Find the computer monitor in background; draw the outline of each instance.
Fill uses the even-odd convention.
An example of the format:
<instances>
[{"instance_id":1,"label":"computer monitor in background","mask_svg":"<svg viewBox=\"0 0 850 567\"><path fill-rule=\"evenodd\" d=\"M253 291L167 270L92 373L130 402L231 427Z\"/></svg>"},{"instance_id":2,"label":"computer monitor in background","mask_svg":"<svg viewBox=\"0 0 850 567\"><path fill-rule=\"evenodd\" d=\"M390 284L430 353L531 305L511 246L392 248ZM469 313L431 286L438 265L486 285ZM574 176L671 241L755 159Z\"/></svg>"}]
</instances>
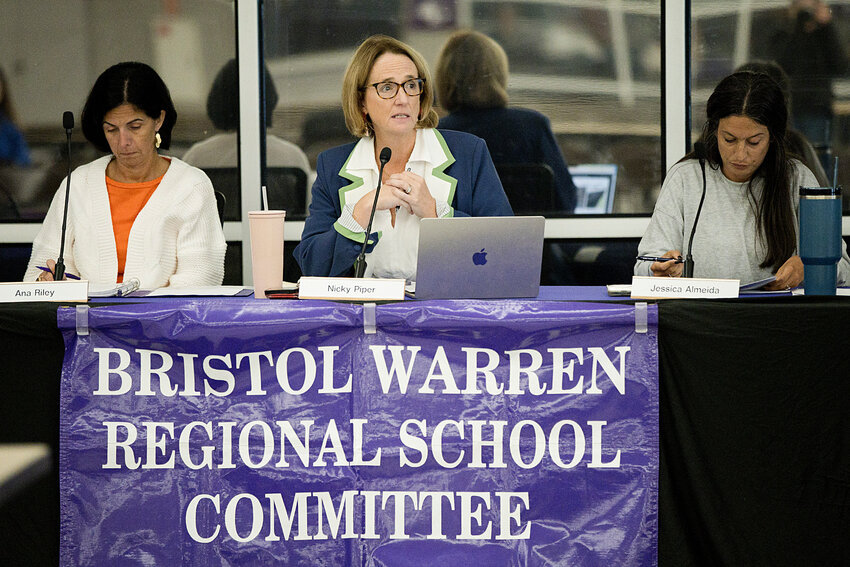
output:
<instances>
[{"instance_id":1,"label":"computer monitor in background","mask_svg":"<svg viewBox=\"0 0 850 567\"><path fill-rule=\"evenodd\" d=\"M617 172L617 164L581 164L568 167L577 191L577 202L574 214L607 214L612 213L614 200Z\"/></svg>"}]
</instances>

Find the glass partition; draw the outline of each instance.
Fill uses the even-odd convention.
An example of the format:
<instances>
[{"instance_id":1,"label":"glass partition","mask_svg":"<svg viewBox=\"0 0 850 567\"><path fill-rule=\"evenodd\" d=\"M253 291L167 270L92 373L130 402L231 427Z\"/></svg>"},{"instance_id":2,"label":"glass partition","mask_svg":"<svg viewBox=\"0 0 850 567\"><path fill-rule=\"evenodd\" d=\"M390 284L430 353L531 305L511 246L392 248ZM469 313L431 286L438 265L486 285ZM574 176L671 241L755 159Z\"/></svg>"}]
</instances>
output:
<instances>
[{"instance_id":1,"label":"glass partition","mask_svg":"<svg viewBox=\"0 0 850 567\"><path fill-rule=\"evenodd\" d=\"M848 126L850 114L850 76L848 72L848 42L850 38L850 2L811 0L766 0L744 3L720 3L710 0L691 0L692 76L692 137L696 139L705 121L705 104L715 85L725 76L743 65L755 63L787 83L790 100L790 127L804 138L814 152L806 152L807 145L801 145L796 151L823 182L832 183L834 157L839 156L839 184L850 176Z\"/></svg>"},{"instance_id":2,"label":"glass partition","mask_svg":"<svg viewBox=\"0 0 850 567\"><path fill-rule=\"evenodd\" d=\"M314 167L318 152L353 139L346 131L340 108L341 79L346 63L360 41L374 32L396 36L422 52L433 71L442 45L455 29L474 28L500 42L510 61L509 106L529 108L545 114L568 165L615 164L618 169L612 209L614 213L650 213L654 201L652 197L662 178L661 139L661 96L660 0L635 0L613 3L600 3L577 0L516 2L465 0L454 2L413 1L408 3L335 0L326 2L270 0L264 3L265 59L280 98L268 133L300 145ZM547 210L547 216L563 216L564 210Z\"/></svg>"},{"instance_id":3,"label":"glass partition","mask_svg":"<svg viewBox=\"0 0 850 567\"><path fill-rule=\"evenodd\" d=\"M414 0L405 3L358 0L331 0L319 3L302 0L267 0L264 4L264 57L279 97L268 133L299 145L314 167L320 151L354 140L346 130L340 104L341 80L347 63L358 43L373 33L391 34L418 49L434 71L442 45L458 29L473 28L498 41L509 59L508 106L536 110L548 118L558 149L570 167L580 166L580 175L573 174L583 214L650 214L663 177L661 122L661 0L624 0L620 2L595 2L583 0L540 1L464 0L445 2ZM629 281L636 242L611 240L589 243L563 240L550 242L544 258L544 284L597 283L602 279L575 278L578 272L595 272L584 265L588 257L598 267L608 261L619 276L607 281ZM508 176L510 163L501 163L490 147L509 197L527 194L528 184L536 184L527 163L521 164L516 184ZM611 183L608 192L585 166L601 166ZM557 206L543 209L548 218L570 216L568 212ZM287 253L286 279L300 271ZM524 203L511 198L515 210L522 212ZM437 110L443 116L449 113L437 101Z\"/></svg>"},{"instance_id":4,"label":"glass partition","mask_svg":"<svg viewBox=\"0 0 850 567\"><path fill-rule=\"evenodd\" d=\"M10 160L0 156L0 222L39 224L67 171L67 146L61 117L67 109L75 114L76 127L72 135L71 160L74 168L101 155L83 137L79 127L81 110L93 82L101 72L114 63L130 60L145 62L157 70L169 87L178 115L170 149L161 153L181 158L189 147L217 132L206 112L207 93L219 68L235 55L235 21L233 0L193 0L146 2L131 0L34 0L26 2L0 1L0 64L5 80L1 90L11 102L15 127L27 145L27 160ZM22 277L30 245L5 245L0 248L0 281L15 281ZM240 245L228 246L228 281L241 280ZM237 110L237 100L229 102ZM33 233L23 240L31 242Z\"/></svg>"}]
</instances>

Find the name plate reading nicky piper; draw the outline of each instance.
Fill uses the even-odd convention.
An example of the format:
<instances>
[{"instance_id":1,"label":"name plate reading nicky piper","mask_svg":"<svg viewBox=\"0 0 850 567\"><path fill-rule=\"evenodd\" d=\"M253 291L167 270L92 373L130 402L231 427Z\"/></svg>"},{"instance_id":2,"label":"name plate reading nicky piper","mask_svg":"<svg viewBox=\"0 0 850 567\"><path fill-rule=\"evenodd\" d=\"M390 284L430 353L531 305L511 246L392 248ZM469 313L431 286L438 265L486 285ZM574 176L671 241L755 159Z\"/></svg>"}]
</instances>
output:
<instances>
[{"instance_id":1,"label":"name plate reading nicky piper","mask_svg":"<svg viewBox=\"0 0 850 567\"><path fill-rule=\"evenodd\" d=\"M299 281L299 299L320 299L358 301L383 301L404 300L405 279L359 278L329 277L301 277Z\"/></svg>"},{"instance_id":2,"label":"name plate reading nicky piper","mask_svg":"<svg viewBox=\"0 0 850 567\"><path fill-rule=\"evenodd\" d=\"M0 284L0 302L31 302L38 301L71 302L86 302L88 298L88 280L67 281L56 282L51 281L39 282L27 282L5 283Z\"/></svg>"},{"instance_id":3,"label":"name plate reading nicky piper","mask_svg":"<svg viewBox=\"0 0 850 567\"><path fill-rule=\"evenodd\" d=\"M694 299L709 298L735 298L739 297L740 281L731 279L677 278L634 276L632 282L631 298L690 298Z\"/></svg>"}]
</instances>

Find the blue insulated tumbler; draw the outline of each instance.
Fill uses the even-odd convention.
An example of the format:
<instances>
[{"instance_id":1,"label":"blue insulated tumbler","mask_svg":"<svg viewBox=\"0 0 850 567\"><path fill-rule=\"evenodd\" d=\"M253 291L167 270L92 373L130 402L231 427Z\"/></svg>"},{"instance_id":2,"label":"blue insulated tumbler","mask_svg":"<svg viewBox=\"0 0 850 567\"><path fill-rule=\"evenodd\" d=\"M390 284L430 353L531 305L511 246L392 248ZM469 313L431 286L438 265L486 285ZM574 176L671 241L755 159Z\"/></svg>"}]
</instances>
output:
<instances>
[{"instance_id":1,"label":"blue insulated tumbler","mask_svg":"<svg viewBox=\"0 0 850 567\"><path fill-rule=\"evenodd\" d=\"M800 188L799 224L800 228L800 256L804 265L804 286L806 295L835 295L837 282L837 264L841 257L841 233L842 217L841 186L835 187Z\"/></svg>"}]
</instances>

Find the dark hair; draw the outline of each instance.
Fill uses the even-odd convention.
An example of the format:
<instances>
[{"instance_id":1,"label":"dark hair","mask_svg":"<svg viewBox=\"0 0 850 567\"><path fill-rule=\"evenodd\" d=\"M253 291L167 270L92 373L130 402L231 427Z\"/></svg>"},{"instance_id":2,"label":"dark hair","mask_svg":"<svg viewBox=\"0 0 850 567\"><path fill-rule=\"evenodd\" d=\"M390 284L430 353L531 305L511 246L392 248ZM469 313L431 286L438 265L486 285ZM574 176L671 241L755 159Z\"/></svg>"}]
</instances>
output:
<instances>
[{"instance_id":1,"label":"dark hair","mask_svg":"<svg viewBox=\"0 0 850 567\"><path fill-rule=\"evenodd\" d=\"M0 117L4 116L13 123L16 123L16 115L11 100L11 96L9 92L9 86L2 68L0 68Z\"/></svg>"},{"instance_id":2,"label":"dark hair","mask_svg":"<svg viewBox=\"0 0 850 567\"><path fill-rule=\"evenodd\" d=\"M165 117L159 132L161 139L161 147L166 149L170 147L171 135L177 116L168 88L158 74L148 65L138 62L122 62L108 68L96 80L83 108L81 119L83 134L97 149L107 153L111 151L105 137L102 124L104 116L110 111L125 103L134 105L148 116L155 119L159 118L161 111L165 110Z\"/></svg>"},{"instance_id":3,"label":"dark hair","mask_svg":"<svg viewBox=\"0 0 850 567\"><path fill-rule=\"evenodd\" d=\"M502 47L494 40L480 32L468 30L462 30L454 33L446 42L439 55L435 73L438 103L449 112L464 108L476 109L505 107L508 102L507 86L509 65L507 57Z\"/></svg>"},{"instance_id":4,"label":"dark hair","mask_svg":"<svg viewBox=\"0 0 850 567\"><path fill-rule=\"evenodd\" d=\"M785 98L778 84L767 74L745 71L734 73L721 80L709 98L707 106L707 118L700 139L705 146L708 160L713 168L722 167L722 160L718 149L717 132L720 120L732 116L746 117L767 128L769 133L769 146L763 161L750 180L748 189L755 211L758 236L764 238L767 251L760 267L777 269L796 251L796 238L789 175L792 167L787 154L786 141L788 114ZM764 186L760 196L754 195L751 182L758 176L763 178Z\"/></svg>"},{"instance_id":5,"label":"dark hair","mask_svg":"<svg viewBox=\"0 0 850 567\"><path fill-rule=\"evenodd\" d=\"M765 74L771 77L777 84L784 95L787 107L790 114L791 102L790 80L787 74L780 65L773 61L766 61L756 60L744 64L738 67L734 72L741 72L746 71Z\"/></svg>"},{"instance_id":6,"label":"dark hair","mask_svg":"<svg viewBox=\"0 0 850 567\"><path fill-rule=\"evenodd\" d=\"M213 82L207 98L207 114L217 129L229 131L238 129L239 123L239 86L238 65L236 59L230 59L219 71ZM278 94L268 69L264 63L263 68L265 96L265 127L272 127L272 113L279 100Z\"/></svg>"},{"instance_id":7,"label":"dark hair","mask_svg":"<svg viewBox=\"0 0 850 567\"><path fill-rule=\"evenodd\" d=\"M777 84L783 93L789 114L789 123L794 122L791 118L791 95L789 78L781 66L772 61L755 60L744 64L738 67L735 72L746 71L765 74L771 77ZM812 161L811 156L817 157L809 141L800 133L792 128L789 124L786 134L786 151L789 158L795 158L799 160L811 170L820 181L822 168L819 164ZM806 152L810 147L811 155Z\"/></svg>"}]
</instances>

